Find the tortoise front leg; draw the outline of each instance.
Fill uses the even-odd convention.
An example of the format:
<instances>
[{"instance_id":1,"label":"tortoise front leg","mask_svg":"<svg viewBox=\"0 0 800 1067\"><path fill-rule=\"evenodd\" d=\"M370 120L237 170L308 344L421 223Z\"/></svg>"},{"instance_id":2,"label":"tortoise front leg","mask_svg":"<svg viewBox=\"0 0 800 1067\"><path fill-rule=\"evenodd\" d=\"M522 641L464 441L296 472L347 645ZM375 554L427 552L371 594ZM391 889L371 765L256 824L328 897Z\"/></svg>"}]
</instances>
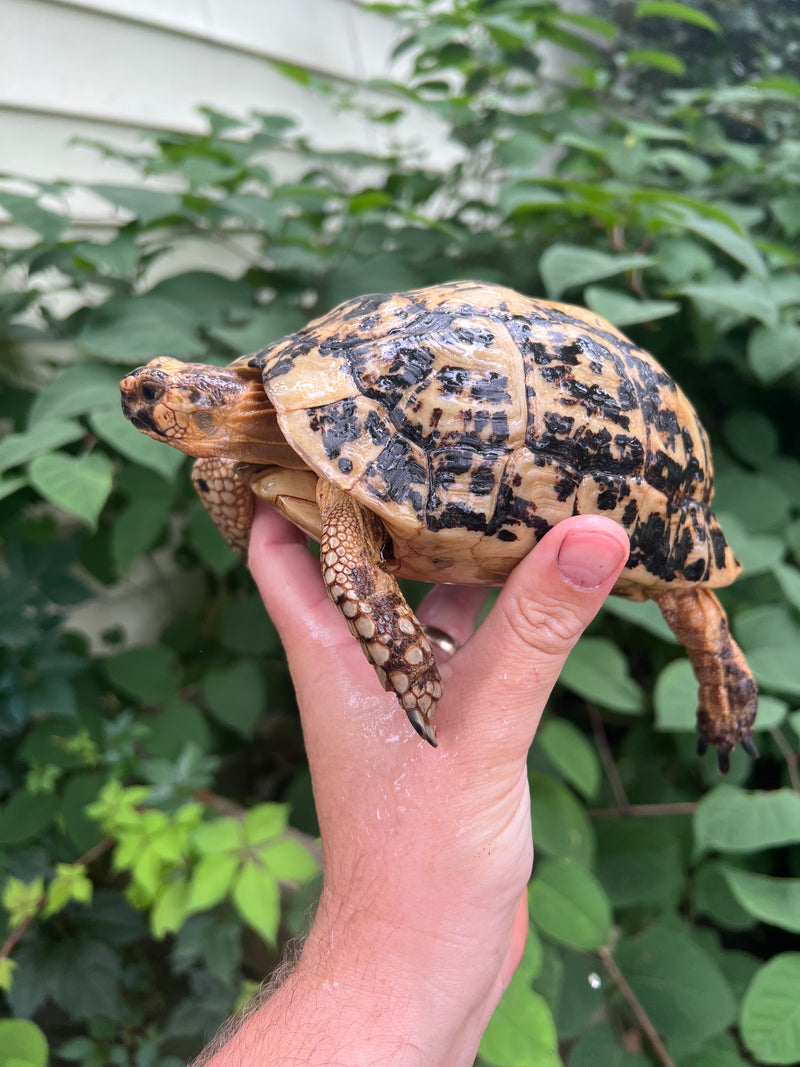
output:
<instances>
[{"instance_id":1,"label":"tortoise front leg","mask_svg":"<svg viewBox=\"0 0 800 1067\"><path fill-rule=\"evenodd\" d=\"M254 511L254 497L250 489L236 474L237 461L223 458L212 457L196 459L192 472L192 482L204 506L230 546L246 559Z\"/></svg>"},{"instance_id":2,"label":"tortoise front leg","mask_svg":"<svg viewBox=\"0 0 800 1067\"><path fill-rule=\"evenodd\" d=\"M381 565L381 554L387 539L386 531L378 518L360 507L353 498L321 478L317 486L317 498L322 528L320 555L323 577L329 593L374 668L384 688L396 694L415 730L432 745L436 746L435 732L431 720L442 691L441 681L429 641L394 579Z\"/></svg>"},{"instance_id":3,"label":"tortoise front leg","mask_svg":"<svg viewBox=\"0 0 800 1067\"><path fill-rule=\"evenodd\" d=\"M719 765L724 774L728 768L730 752L738 742L752 756L759 755L752 740L752 729L757 709L757 686L743 654L731 636L725 611L715 594L704 586L688 589L659 592L653 596L675 636L685 646L699 685L698 727L700 733L699 748L701 755L709 744L718 748Z\"/></svg>"}]
</instances>

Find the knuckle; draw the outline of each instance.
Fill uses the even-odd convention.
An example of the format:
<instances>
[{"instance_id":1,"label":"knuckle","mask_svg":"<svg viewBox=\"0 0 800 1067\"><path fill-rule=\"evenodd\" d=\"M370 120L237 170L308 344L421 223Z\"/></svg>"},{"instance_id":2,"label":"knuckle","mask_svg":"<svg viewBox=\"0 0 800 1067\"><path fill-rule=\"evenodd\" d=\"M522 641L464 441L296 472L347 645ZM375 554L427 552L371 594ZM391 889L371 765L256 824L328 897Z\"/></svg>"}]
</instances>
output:
<instances>
[{"instance_id":1,"label":"knuckle","mask_svg":"<svg viewBox=\"0 0 800 1067\"><path fill-rule=\"evenodd\" d=\"M563 656L571 649L585 627L586 622L574 607L564 602L539 598L534 600L517 595L505 611L508 624L519 642L533 651L549 657Z\"/></svg>"}]
</instances>

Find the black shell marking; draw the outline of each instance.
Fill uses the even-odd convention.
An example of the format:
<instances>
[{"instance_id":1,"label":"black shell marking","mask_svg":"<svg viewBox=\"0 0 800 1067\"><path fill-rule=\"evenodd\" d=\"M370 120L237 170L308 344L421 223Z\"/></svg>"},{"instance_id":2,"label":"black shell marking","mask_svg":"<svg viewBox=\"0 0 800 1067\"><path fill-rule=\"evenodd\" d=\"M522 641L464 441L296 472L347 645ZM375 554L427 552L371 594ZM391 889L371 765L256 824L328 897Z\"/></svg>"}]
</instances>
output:
<instances>
[{"instance_id":1,"label":"black shell marking","mask_svg":"<svg viewBox=\"0 0 800 1067\"><path fill-rule=\"evenodd\" d=\"M707 437L689 401L655 360L599 317L582 309L530 299L499 286L462 282L399 294L377 294L349 301L301 331L251 356L249 366L260 369L286 438L315 471L349 491L384 520L394 539L398 557L415 557L402 573L441 580L498 580L561 518L584 512L607 514L621 524L631 537L631 555L624 576L627 594L637 596L635 586L696 583L729 584L739 568L710 510L713 482ZM459 572L459 551L480 563L473 577ZM325 382L308 392L311 377Z\"/></svg>"}]
</instances>

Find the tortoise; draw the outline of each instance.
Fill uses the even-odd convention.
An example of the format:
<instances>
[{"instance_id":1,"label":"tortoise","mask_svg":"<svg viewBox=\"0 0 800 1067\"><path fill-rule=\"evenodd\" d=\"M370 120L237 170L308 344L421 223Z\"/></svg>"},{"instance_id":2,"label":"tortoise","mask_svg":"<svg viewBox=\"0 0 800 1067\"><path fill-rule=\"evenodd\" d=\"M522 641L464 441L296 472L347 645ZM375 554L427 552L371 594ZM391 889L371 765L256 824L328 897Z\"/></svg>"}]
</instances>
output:
<instances>
[{"instance_id":1,"label":"tortoise","mask_svg":"<svg viewBox=\"0 0 800 1067\"><path fill-rule=\"evenodd\" d=\"M435 746L433 716L443 688L430 643L396 582L401 577L429 582L498 585L553 525L573 514L598 513L617 521L630 536L630 555L613 593L634 600L653 599L687 651L699 684L699 750L716 745L723 771L737 742L756 756L751 736L757 701L756 685L742 653L731 637L725 611L712 590L732 583L741 569L712 511L713 469L708 438L688 398L655 359L602 318L582 308L530 298L499 285L462 281L394 294L372 294L349 300L301 330L222 368L161 357L131 372L121 383L123 412L140 431L196 457L192 478L202 501L232 546L246 553L255 496L265 500L319 542L322 571L327 589L387 690L394 691L417 732Z\"/></svg>"}]
</instances>

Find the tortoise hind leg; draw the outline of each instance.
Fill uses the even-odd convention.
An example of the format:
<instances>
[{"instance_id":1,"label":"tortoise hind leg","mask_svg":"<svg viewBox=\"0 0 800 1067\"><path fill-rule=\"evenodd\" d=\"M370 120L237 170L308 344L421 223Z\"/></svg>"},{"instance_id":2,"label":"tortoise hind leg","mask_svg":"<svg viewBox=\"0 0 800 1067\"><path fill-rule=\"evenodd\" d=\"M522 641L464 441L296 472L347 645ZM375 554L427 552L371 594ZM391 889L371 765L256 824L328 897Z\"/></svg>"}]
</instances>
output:
<instances>
[{"instance_id":1,"label":"tortoise hind leg","mask_svg":"<svg viewBox=\"0 0 800 1067\"><path fill-rule=\"evenodd\" d=\"M396 694L415 730L432 745L437 746L431 719L442 691L441 681L430 644L395 580L381 565L381 554L387 538L386 532L378 518L360 507L353 498L321 478L316 488L322 527L320 555L323 576L328 592L373 666L384 688Z\"/></svg>"},{"instance_id":2,"label":"tortoise hind leg","mask_svg":"<svg viewBox=\"0 0 800 1067\"><path fill-rule=\"evenodd\" d=\"M698 727L700 735L698 748L702 755L708 745L717 747L720 768L724 773L728 768L730 752L738 742L752 756L759 755L752 740L752 730L757 708L757 686L743 654L731 636L725 611L715 594L705 586L680 590L661 591L653 595L672 631L686 649L699 685Z\"/></svg>"}]
</instances>

